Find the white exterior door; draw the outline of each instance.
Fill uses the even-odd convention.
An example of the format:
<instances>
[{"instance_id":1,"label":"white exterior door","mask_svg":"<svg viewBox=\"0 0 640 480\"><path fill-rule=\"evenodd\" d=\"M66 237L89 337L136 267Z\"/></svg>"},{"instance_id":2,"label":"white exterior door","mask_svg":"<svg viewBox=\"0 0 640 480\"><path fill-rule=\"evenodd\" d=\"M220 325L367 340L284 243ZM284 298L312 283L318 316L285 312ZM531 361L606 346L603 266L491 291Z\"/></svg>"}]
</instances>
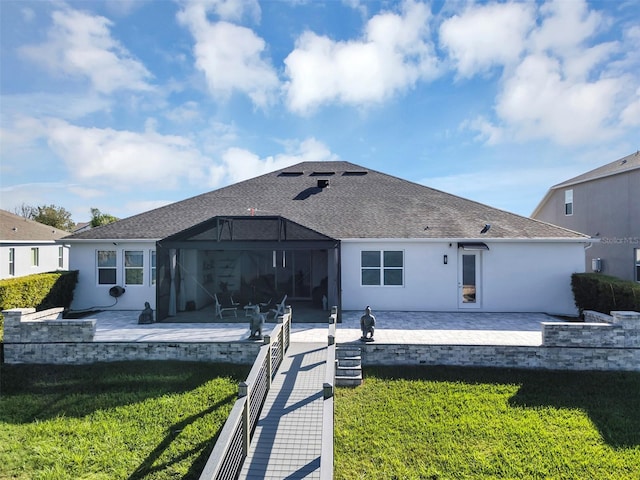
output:
<instances>
[{"instance_id":1,"label":"white exterior door","mask_svg":"<svg viewBox=\"0 0 640 480\"><path fill-rule=\"evenodd\" d=\"M470 251L460 250L459 254L458 291L458 304L459 308L481 308L481 251Z\"/></svg>"}]
</instances>

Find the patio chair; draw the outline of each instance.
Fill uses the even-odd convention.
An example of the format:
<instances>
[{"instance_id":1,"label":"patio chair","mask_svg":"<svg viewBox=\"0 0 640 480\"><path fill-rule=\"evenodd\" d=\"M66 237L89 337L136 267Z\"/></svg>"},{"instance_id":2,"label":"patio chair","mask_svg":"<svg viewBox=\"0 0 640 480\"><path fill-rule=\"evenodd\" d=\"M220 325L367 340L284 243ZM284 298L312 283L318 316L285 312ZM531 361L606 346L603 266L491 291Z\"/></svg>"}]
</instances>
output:
<instances>
[{"instance_id":1,"label":"patio chair","mask_svg":"<svg viewBox=\"0 0 640 480\"><path fill-rule=\"evenodd\" d=\"M285 304L287 297L286 293L280 303L275 306L275 309L270 309L269 312L274 314L274 319L277 319L278 316L284 315L285 311Z\"/></svg>"},{"instance_id":2,"label":"patio chair","mask_svg":"<svg viewBox=\"0 0 640 480\"><path fill-rule=\"evenodd\" d=\"M219 316L221 320L223 317L223 312L228 311L233 312L233 316L237 318L237 309L239 304L233 301L232 295L221 295L225 303L220 302L217 294L214 294L215 300L215 304L216 316Z\"/></svg>"}]
</instances>

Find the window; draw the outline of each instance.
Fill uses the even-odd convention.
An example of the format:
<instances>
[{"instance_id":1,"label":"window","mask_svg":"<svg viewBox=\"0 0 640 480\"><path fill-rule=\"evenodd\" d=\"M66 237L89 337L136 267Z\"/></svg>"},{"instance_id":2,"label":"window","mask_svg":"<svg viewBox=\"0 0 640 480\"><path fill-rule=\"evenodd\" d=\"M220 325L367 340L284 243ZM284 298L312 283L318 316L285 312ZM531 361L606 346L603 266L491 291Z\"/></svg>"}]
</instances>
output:
<instances>
[{"instance_id":1,"label":"window","mask_svg":"<svg viewBox=\"0 0 640 480\"><path fill-rule=\"evenodd\" d=\"M9 248L9 275L14 277L15 273L15 248Z\"/></svg>"},{"instance_id":2,"label":"window","mask_svg":"<svg viewBox=\"0 0 640 480\"><path fill-rule=\"evenodd\" d=\"M39 264L39 248L35 247L31 248L31 265L34 266L38 266Z\"/></svg>"},{"instance_id":3,"label":"window","mask_svg":"<svg viewBox=\"0 0 640 480\"><path fill-rule=\"evenodd\" d=\"M635 249L635 280L636 282L640 282L640 249Z\"/></svg>"},{"instance_id":4,"label":"window","mask_svg":"<svg viewBox=\"0 0 640 480\"><path fill-rule=\"evenodd\" d=\"M403 251L361 251L361 279L362 285L372 285L403 286Z\"/></svg>"},{"instance_id":5,"label":"window","mask_svg":"<svg viewBox=\"0 0 640 480\"><path fill-rule=\"evenodd\" d=\"M64 268L64 247L60 246L58 250L58 266L60 269Z\"/></svg>"},{"instance_id":6,"label":"window","mask_svg":"<svg viewBox=\"0 0 640 480\"><path fill-rule=\"evenodd\" d=\"M569 216L573 214L573 191L572 189L570 190L566 190L565 193L565 215Z\"/></svg>"},{"instance_id":7,"label":"window","mask_svg":"<svg viewBox=\"0 0 640 480\"><path fill-rule=\"evenodd\" d=\"M124 251L124 267L125 285L143 285L143 269L144 265L143 258L143 251Z\"/></svg>"},{"instance_id":8,"label":"window","mask_svg":"<svg viewBox=\"0 0 640 480\"><path fill-rule=\"evenodd\" d=\"M150 279L151 285L155 285L156 283L156 251L150 251Z\"/></svg>"},{"instance_id":9,"label":"window","mask_svg":"<svg viewBox=\"0 0 640 480\"><path fill-rule=\"evenodd\" d=\"M97 255L98 285L116 285L116 251L108 250L110 251L102 251L98 250Z\"/></svg>"}]
</instances>

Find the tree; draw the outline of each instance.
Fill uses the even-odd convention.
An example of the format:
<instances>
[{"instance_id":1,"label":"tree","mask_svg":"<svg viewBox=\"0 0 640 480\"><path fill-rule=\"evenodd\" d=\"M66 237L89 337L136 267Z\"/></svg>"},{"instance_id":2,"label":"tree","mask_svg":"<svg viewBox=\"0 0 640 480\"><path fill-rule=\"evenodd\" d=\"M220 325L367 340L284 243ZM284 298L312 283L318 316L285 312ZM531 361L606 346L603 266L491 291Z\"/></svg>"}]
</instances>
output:
<instances>
[{"instance_id":1,"label":"tree","mask_svg":"<svg viewBox=\"0 0 640 480\"><path fill-rule=\"evenodd\" d=\"M119 220L118 218L112 215L106 213L102 213L98 208L90 208L92 218L90 222L92 228L113 223Z\"/></svg>"},{"instance_id":2,"label":"tree","mask_svg":"<svg viewBox=\"0 0 640 480\"><path fill-rule=\"evenodd\" d=\"M35 221L42 224L51 226L58 229L71 232L75 227L75 223L71 218L71 213L62 207L51 204L51 205L30 206L23 203L21 206L15 209L16 214L28 219Z\"/></svg>"},{"instance_id":3,"label":"tree","mask_svg":"<svg viewBox=\"0 0 640 480\"><path fill-rule=\"evenodd\" d=\"M15 214L27 219L33 219L34 215L35 215L36 207L28 205L27 204L23 202L19 207L14 207L14 212Z\"/></svg>"}]
</instances>

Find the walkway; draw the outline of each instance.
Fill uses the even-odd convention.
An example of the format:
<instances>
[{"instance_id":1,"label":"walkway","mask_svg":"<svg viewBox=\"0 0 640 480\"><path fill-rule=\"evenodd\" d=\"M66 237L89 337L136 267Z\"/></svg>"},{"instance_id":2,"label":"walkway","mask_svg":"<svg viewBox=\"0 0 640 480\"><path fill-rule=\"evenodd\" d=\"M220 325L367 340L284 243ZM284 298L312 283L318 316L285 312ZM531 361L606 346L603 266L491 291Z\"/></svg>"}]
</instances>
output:
<instances>
[{"instance_id":1,"label":"walkway","mask_svg":"<svg viewBox=\"0 0 640 480\"><path fill-rule=\"evenodd\" d=\"M326 363L326 345L322 343L291 343L287 353L273 381L255 430L248 456L245 461L239 479L287 479L320 478L320 459L322 444L323 383Z\"/></svg>"}]
</instances>

